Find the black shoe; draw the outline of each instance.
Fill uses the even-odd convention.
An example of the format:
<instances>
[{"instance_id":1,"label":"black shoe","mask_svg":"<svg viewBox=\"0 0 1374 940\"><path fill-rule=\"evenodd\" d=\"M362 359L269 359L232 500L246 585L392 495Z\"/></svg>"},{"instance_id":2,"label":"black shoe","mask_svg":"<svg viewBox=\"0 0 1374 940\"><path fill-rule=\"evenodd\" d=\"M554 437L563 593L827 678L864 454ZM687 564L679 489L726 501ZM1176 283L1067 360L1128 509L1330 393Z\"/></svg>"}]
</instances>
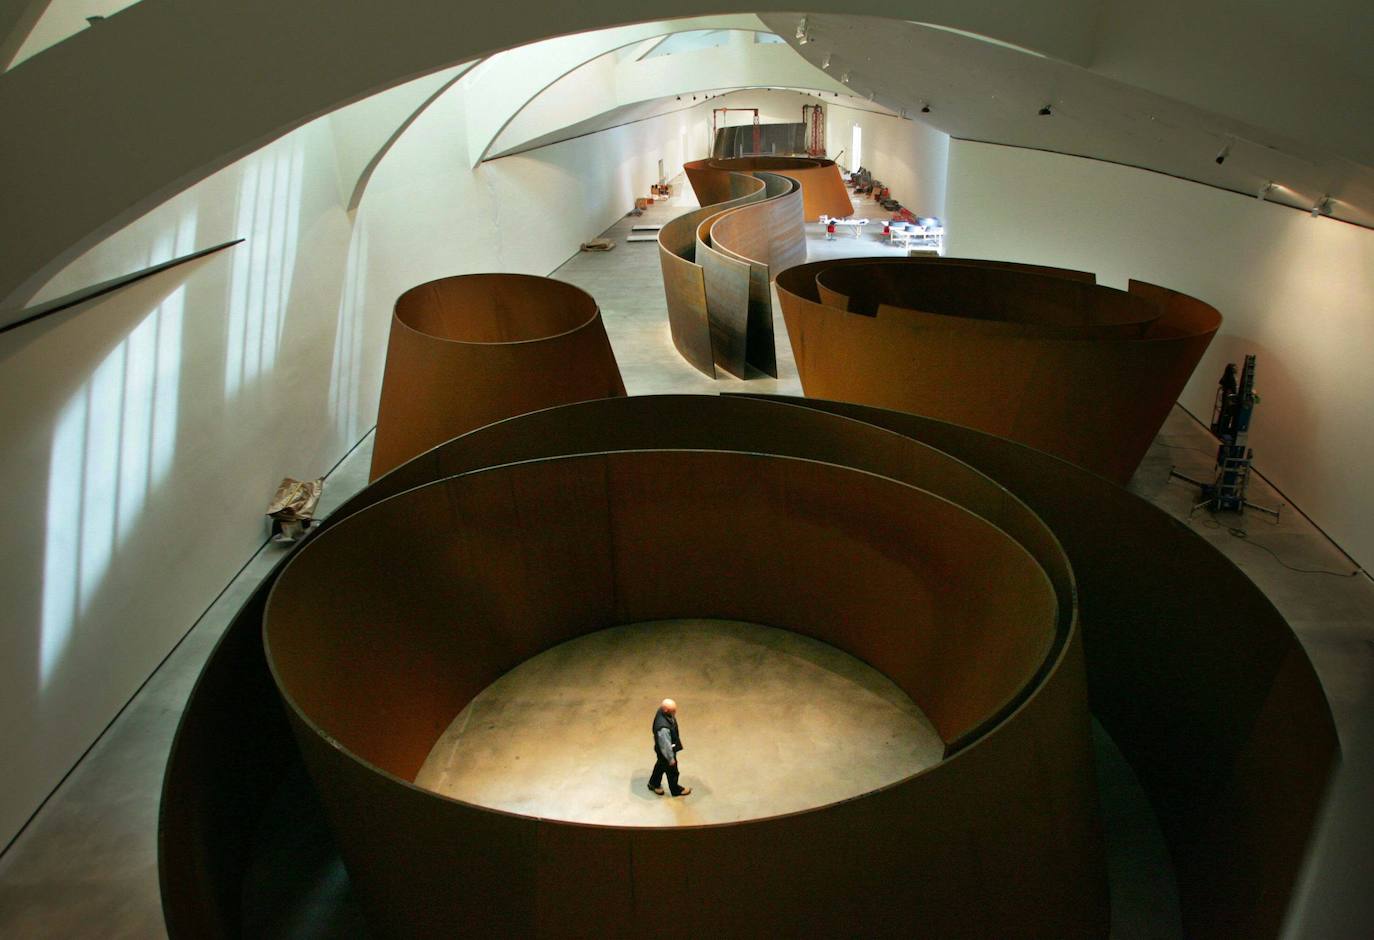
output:
<instances>
[{"instance_id":1,"label":"black shoe","mask_svg":"<svg viewBox=\"0 0 1374 940\"><path fill-rule=\"evenodd\" d=\"M689 787L685 787L674 793L671 796L678 797L689 795L693 790Z\"/></svg>"},{"instance_id":2,"label":"black shoe","mask_svg":"<svg viewBox=\"0 0 1374 940\"><path fill-rule=\"evenodd\" d=\"M658 795L663 795L664 791L662 787L656 787L651 784L648 784L648 789Z\"/></svg>"}]
</instances>

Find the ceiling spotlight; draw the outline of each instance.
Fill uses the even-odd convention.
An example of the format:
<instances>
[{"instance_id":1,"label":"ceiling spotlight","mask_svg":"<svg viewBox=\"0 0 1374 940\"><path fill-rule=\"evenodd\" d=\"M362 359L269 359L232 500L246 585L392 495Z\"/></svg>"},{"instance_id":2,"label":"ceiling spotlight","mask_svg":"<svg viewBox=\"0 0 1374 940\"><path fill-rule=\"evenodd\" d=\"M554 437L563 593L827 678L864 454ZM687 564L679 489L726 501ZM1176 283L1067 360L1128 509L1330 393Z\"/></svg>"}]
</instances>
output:
<instances>
[{"instance_id":1,"label":"ceiling spotlight","mask_svg":"<svg viewBox=\"0 0 1374 940\"><path fill-rule=\"evenodd\" d=\"M831 65L831 53L826 53L823 58L821 65L822 69L829 69Z\"/></svg>"},{"instance_id":2,"label":"ceiling spotlight","mask_svg":"<svg viewBox=\"0 0 1374 940\"><path fill-rule=\"evenodd\" d=\"M1333 209L1332 200L1329 195L1325 195L1311 208L1311 215L1314 219L1320 216L1331 216Z\"/></svg>"},{"instance_id":3,"label":"ceiling spotlight","mask_svg":"<svg viewBox=\"0 0 1374 940\"><path fill-rule=\"evenodd\" d=\"M1256 195L1257 200L1263 201L1276 187L1275 182L1271 180L1266 182L1259 190Z\"/></svg>"},{"instance_id":4,"label":"ceiling spotlight","mask_svg":"<svg viewBox=\"0 0 1374 940\"><path fill-rule=\"evenodd\" d=\"M795 38L798 40L804 40L807 34L807 21L806 17L802 17L797 27L795 34Z\"/></svg>"},{"instance_id":5,"label":"ceiling spotlight","mask_svg":"<svg viewBox=\"0 0 1374 940\"><path fill-rule=\"evenodd\" d=\"M804 45L809 43L814 40L811 33L808 29L799 39L799 44Z\"/></svg>"},{"instance_id":6,"label":"ceiling spotlight","mask_svg":"<svg viewBox=\"0 0 1374 940\"><path fill-rule=\"evenodd\" d=\"M1217 154L1215 158L1215 164L1222 165L1230 154L1231 146L1230 142L1228 141Z\"/></svg>"},{"instance_id":7,"label":"ceiling spotlight","mask_svg":"<svg viewBox=\"0 0 1374 940\"><path fill-rule=\"evenodd\" d=\"M1038 114L1040 116L1049 116L1053 114L1051 104L1046 104L1039 109Z\"/></svg>"},{"instance_id":8,"label":"ceiling spotlight","mask_svg":"<svg viewBox=\"0 0 1374 940\"><path fill-rule=\"evenodd\" d=\"M842 83L849 84L850 80L850 71L846 71L841 74L840 80Z\"/></svg>"},{"instance_id":9,"label":"ceiling spotlight","mask_svg":"<svg viewBox=\"0 0 1374 940\"><path fill-rule=\"evenodd\" d=\"M928 103L922 102L921 113L930 113L931 109Z\"/></svg>"},{"instance_id":10,"label":"ceiling spotlight","mask_svg":"<svg viewBox=\"0 0 1374 940\"><path fill-rule=\"evenodd\" d=\"M909 113L907 108L904 107L899 110L899 118L905 120L909 119Z\"/></svg>"}]
</instances>

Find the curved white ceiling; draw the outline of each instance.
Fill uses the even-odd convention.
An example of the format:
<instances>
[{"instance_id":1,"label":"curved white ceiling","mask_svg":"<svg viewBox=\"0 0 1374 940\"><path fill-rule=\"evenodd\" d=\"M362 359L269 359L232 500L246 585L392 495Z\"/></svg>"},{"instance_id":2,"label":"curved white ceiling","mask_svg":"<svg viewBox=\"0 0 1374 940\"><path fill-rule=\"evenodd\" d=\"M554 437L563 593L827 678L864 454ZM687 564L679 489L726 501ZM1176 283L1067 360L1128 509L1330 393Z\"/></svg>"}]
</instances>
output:
<instances>
[{"instance_id":1,"label":"curved white ceiling","mask_svg":"<svg viewBox=\"0 0 1374 940\"><path fill-rule=\"evenodd\" d=\"M712 31L726 40L662 56L621 56L612 51L585 62L516 107L499 135L487 145L483 158L506 155L598 130L598 119L617 111L612 123L641 119L650 113L634 106L649 104L681 94L690 96L746 87L801 87L842 93L848 90L783 43L756 44L753 31L733 29ZM640 117L628 118L630 111L640 112Z\"/></svg>"},{"instance_id":2,"label":"curved white ceiling","mask_svg":"<svg viewBox=\"0 0 1374 940\"><path fill-rule=\"evenodd\" d=\"M144 0L46 50L0 76L0 124L6 128L6 146L0 149L0 179L5 179L7 224L0 247L0 302L10 315L48 276L81 251L185 187L318 115L414 77L538 39L643 21L730 11L784 12L793 0L752 0L746 4L707 0L590 0L575 4L551 4L544 0L508 0L497 10L480 12L451 0L392 0L385 4L333 4L323 24L320 5L263 0ZM1310 142L1367 165L1374 150L1374 123L1364 119L1374 86L1374 58L1367 55L1374 35L1366 0L1313 0L1312 9L1262 0L923 0L808 0L819 13L916 19L993 38L1294 140Z\"/></svg>"},{"instance_id":3,"label":"curved white ceiling","mask_svg":"<svg viewBox=\"0 0 1374 940\"><path fill-rule=\"evenodd\" d=\"M1329 197L1330 215L1346 221L1374 227L1374 167L1357 159L1366 146L1359 136L1374 130L1374 121L1364 120L1357 134L1327 134L1326 143L1288 136L1278 128L1282 115L1260 126L1116 80L1099 72L943 29L885 19L814 14L806 18L811 41L802 45L794 39L797 16L767 15L762 19L816 66L829 57L832 73L848 75L851 89L956 137L1078 155L1144 168L1250 195L1264 192L1267 199L1307 210ZM1374 97L1364 98L1365 114L1374 114ZM1048 104L1051 116L1038 113Z\"/></svg>"}]
</instances>

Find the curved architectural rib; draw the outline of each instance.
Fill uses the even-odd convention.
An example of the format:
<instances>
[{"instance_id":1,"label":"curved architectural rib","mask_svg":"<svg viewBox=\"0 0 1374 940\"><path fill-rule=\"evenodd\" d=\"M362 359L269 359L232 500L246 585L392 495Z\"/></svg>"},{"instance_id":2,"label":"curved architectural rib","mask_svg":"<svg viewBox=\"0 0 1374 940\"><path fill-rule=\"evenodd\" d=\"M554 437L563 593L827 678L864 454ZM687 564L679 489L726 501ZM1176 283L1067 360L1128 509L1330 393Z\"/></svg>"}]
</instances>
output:
<instances>
[{"instance_id":1,"label":"curved architectural rib","mask_svg":"<svg viewBox=\"0 0 1374 940\"><path fill-rule=\"evenodd\" d=\"M373 174L383 159L400 138L427 109L474 67L480 64L480 60L476 60L461 67L461 71L446 80L413 109L394 129L362 168L351 190L345 210L351 213L356 211Z\"/></svg>"},{"instance_id":2,"label":"curved architectural rib","mask_svg":"<svg viewBox=\"0 0 1374 940\"><path fill-rule=\"evenodd\" d=\"M564 403L625 395L625 388L595 300L577 287L548 278L513 274L473 274L440 279L410 289L397 300L387 352L371 468L373 479L449 438L503 418Z\"/></svg>"},{"instance_id":3,"label":"curved architectural rib","mask_svg":"<svg viewBox=\"0 0 1374 940\"><path fill-rule=\"evenodd\" d=\"M850 259L794 266L778 279L778 293L805 395L911 412L961 424L1045 450L1120 483L1130 478L1222 321L1211 306L1176 292L1133 281L1128 293L1037 268L968 260Z\"/></svg>"},{"instance_id":4,"label":"curved architectural rib","mask_svg":"<svg viewBox=\"0 0 1374 940\"><path fill-rule=\"evenodd\" d=\"M815 400L650 396L585 402L503 421L444 444L376 481L329 518L289 568L269 576L227 630L188 702L169 761L160 829L160 866L171 937L238 936L246 916L284 916L293 900L272 873L299 870L305 840L317 870L330 870L329 839L312 807L323 798L348 856L353 895L378 927L410 936L460 926L530 934L627 932L658 905L643 883L660 858L693 867L694 889L673 916L696 932L909 933L911 909L932 934L1104 936L1108 928L1084 695L1131 765L1156 810L1175 866L1185 927L1191 935L1277 936L1338 746L1325 695L1295 635L1256 586L1199 536L1135 495L1064 461L996 437L919 416ZM950 747L944 763L879 792L801 814L720 826L632 829L551 823L440 798L405 782L406 752L453 717L426 701L432 692L448 704L549 634L583 631L605 616L628 617L718 602L768 614L860 652L939 712L941 701L977 703L939 718ZM1030 558L1042 575L982 593L1023 597L1037 625L1009 635L949 634L953 646L930 650L937 673L902 666L923 630L884 631L897 605L905 624L927 624L911 584L885 594L942 552L910 554L917 520L944 496L962 508L941 510L960 549L995 545L979 518L1020 546L1001 557L1019 571ZM306 784L261 640L268 594L275 591L267 636L316 785ZM1001 690L943 684L967 655L979 657L978 674L1005 680ZM551 585L509 592L499 571L550 571ZM759 852L806 854L808 865L781 870L756 864ZM400 553L417 590L390 579L378 553ZM389 719L349 695L407 699ZM953 571L953 597L1000 569ZM612 529L629 553L588 551ZM348 633L340 628L365 613L345 599L365 600L375 616ZM466 549L486 540L481 565L461 565ZM487 642L471 627L495 618L504 624ZM325 894L303 883L297 893L317 908ZM992 606L959 614L974 623L1007 598L992 597ZM1017 635L1036 641L1013 656L1006 641ZM891 878L894 864L921 871L921 878ZM423 733L410 705L435 718ZM608 564L626 576L609 581L595 572ZM782 526L760 540L756 521ZM769 590L792 577L801 588Z\"/></svg>"}]
</instances>

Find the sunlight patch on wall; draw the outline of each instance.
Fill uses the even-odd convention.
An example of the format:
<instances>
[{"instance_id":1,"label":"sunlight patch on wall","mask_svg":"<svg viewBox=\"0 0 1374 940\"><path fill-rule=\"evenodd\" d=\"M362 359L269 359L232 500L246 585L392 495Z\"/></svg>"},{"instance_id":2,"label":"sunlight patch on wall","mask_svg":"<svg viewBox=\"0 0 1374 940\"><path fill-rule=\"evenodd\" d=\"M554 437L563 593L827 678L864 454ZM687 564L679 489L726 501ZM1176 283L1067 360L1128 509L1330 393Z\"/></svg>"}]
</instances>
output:
<instances>
[{"instance_id":1,"label":"sunlight patch on wall","mask_svg":"<svg viewBox=\"0 0 1374 940\"><path fill-rule=\"evenodd\" d=\"M227 400L236 396L242 388L274 365L278 353L293 276L298 242L305 149L300 135L291 135L275 145L244 160L235 223L238 234L248 240L242 251L235 254L230 284L224 388Z\"/></svg>"},{"instance_id":2,"label":"sunlight patch on wall","mask_svg":"<svg viewBox=\"0 0 1374 940\"><path fill-rule=\"evenodd\" d=\"M128 539L154 491L169 474L176 446L185 286L178 287L106 355L60 411L50 453L39 674L41 687L48 684L66 649L77 624L85 619L122 543ZM187 214L149 250L148 267L194 251L196 215Z\"/></svg>"},{"instance_id":3,"label":"sunlight patch on wall","mask_svg":"<svg viewBox=\"0 0 1374 940\"><path fill-rule=\"evenodd\" d=\"M345 441L357 441L363 433L360 396L364 332L364 309L368 260L367 226L359 225L354 228L347 261L345 282L337 314L334 352L331 368L329 403L336 428Z\"/></svg>"}]
</instances>

